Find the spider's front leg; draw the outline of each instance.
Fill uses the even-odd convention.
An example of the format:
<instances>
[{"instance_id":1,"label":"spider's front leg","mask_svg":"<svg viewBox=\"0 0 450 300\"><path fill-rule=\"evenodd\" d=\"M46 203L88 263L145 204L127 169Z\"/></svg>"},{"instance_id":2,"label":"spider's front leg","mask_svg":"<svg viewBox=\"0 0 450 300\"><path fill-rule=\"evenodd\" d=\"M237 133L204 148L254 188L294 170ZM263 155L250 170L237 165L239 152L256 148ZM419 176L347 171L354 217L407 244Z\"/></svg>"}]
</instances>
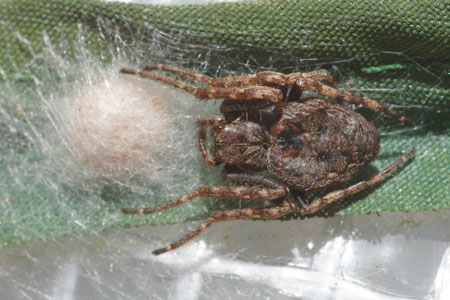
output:
<instances>
[{"instance_id":1,"label":"spider's front leg","mask_svg":"<svg viewBox=\"0 0 450 300\"><path fill-rule=\"evenodd\" d=\"M253 74L249 74L233 76L217 77L212 77L190 70L184 69L170 65L163 65L148 65L144 67L144 71L151 71L155 70L166 71L181 75L195 80L200 83L206 84L212 87L223 87L227 88L231 87L254 86L270 86L279 88L285 86L289 83L288 77L284 74L277 72L269 71L265 71Z\"/></svg>"},{"instance_id":2,"label":"spider's front leg","mask_svg":"<svg viewBox=\"0 0 450 300\"><path fill-rule=\"evenodd\" d=\"M206 84L212 87L238 87L254 85L255 86L270 86L280 88L286 87L288 85L294 83L298 77L306 78L317 81L323 81L327 83L332 87L336 87L336 84L331 74L326 70L322 69L305 73L292 73L288 75L279 72L269 71L264 71L253 74L249 74L233 76L217 77L211 77L201 73L171 65L166 65L160 64L158 65L148 65L144 67L144 71L153 71L155 70L171 72L177 74L190 78L200 83Z\"/></svg>"},{"instance_id":3,"label":"spider's front leg","mask_svg":"<svg viewBox=\"0 0 450 300\"><path fill-rule=\"evenodd\" d=\"M216 87L212 86L206 87L197 87L188 84L180 80L157 74L151 72L125 68L124 68L119 71L125 74L131 74L161 82L191 94L200 99L226 99L234 101L267 101L271 103L277 103L283 99L283 93L279 89L266 86L236 87Z\"/></svg>"},{"instance_id":4,"label":"spider's front leg","mask_svg":"<svg viewBox=\"0 0 450 300\"><path fill-rule=\"evenodd\" d=\"M290 84L294 84L296 83L298 79L302 78L303 79L307 79L315 81L323 81L330 85L332 87L337 89L337 85L333 77L327 70L323 69L318 69L320 70L317 70L305 73L298 72L289 74L288 79Z\"/></svg>"}]
</instances>

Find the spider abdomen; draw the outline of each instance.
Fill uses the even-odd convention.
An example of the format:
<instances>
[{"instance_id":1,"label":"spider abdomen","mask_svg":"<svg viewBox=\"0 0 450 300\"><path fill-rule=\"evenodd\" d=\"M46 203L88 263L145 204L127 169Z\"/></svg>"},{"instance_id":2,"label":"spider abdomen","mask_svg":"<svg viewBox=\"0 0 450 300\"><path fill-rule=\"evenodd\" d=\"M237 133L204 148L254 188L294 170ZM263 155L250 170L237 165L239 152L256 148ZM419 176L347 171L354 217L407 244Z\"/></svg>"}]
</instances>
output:
<instances>
[{"instance_id":1,"label":"spider abdomen","mask_svg":"<svg viewBox=\"0 0 450 300\"><path fill-rule=\"evenodd\" d=\"M348 181L354 174L376 157L379 147L379 135L377 129L361 115L350 109L336 103L328 102L322 99L313 98L303 102L291 102L284 107L281 119L271 127L270 132L272 144L268 154L268 167L270 171L287 185L294 189L301 191L315 190Z\"/></svg>"}]
</instances>

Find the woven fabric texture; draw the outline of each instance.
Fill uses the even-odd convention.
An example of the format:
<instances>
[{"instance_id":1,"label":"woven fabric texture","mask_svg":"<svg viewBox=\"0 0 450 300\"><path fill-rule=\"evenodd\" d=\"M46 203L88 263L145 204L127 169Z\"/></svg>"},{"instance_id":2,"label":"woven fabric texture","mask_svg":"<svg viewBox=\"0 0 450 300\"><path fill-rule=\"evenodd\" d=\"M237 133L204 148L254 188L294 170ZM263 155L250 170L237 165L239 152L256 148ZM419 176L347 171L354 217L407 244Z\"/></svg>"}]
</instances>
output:
<instances>
[{"instance_id":1,"label":"woven fabric texture","mask_svg":"<svg viewBox=\"0 0 450 300\"><path fill-rule=\"evenodd\" d=\"M385 104L405 115L417 125L413 128L403 128L394 121L367 110L362 110L382 131L382 147L379 156L372 164L373 168L357 178L362 178L389 164L405 150L416 146L416 156L392 177L376 187L342 203L340 213L370 213L388 210L399 211L442 209L450 207L450 90L450 5L444 1L318 1L314 0L280 1L257 1L200 5L152 6L137 4L110 3L87 0L57 0L53 1L3 0L0 4L0 102L6 112L12 105L5 90L7 86L32 87L38 84L33 78L39 77L45 63L45 51L51 43L53 50L63 54L67 61L76 60L77 46L81 37L87 51L97 56L101 63L108 64L114 55L113 47L120 41L120 52L125 53L131 62L145 62L172 63L185 67L197 68L206 62L205 71L211 74L233 74L246 72L250 67L254 71L267 68L283 72L304 71L320 68L331 70L341 88L355 91L362 90L364 94ZM64 221L67 211L76 212L78 218L92 231L118 226L168 223L203 217L216 208L209 206L197 213L186 214L182 209L168 217L132 218L120 214L121 203L105 203L86 208L81 202L68 203L64 210L58 207L54 194L45 187L33 184L33 178L28 178L20 183L9 171L11 164L35 163L39 155L23 153L18 156L20 133L13 134L6 129L9 121L0 114L0 150L0 201L3 205L0 214L0 245L8 245L41 237L55 236L84 229ZM164 56L146 52L146 46L165 48ZM145 205L143 200L135 205Z\"/></svg>"}]
</instances>

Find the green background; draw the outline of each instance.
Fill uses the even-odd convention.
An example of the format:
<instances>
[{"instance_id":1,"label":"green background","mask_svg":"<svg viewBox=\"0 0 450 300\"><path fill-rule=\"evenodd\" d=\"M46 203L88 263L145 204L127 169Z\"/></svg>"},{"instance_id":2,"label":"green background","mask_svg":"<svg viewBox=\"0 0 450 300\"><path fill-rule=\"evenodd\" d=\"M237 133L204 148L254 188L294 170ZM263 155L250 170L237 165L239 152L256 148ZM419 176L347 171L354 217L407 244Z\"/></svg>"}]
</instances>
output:
<instances>
[{"instance_id":1,"label":"green background","mask_svg":"<svg viewBox=\"0 0 450 300\"><path fill-rule=\"evenodd\" d=\"M202 218L225 204L219 201L197 200L191 206L178 208L156 216L125 216L120 213L125 201L109 201L104 193L97 201L76 201L83 193L67 187L59 189L64 195L58 194L51 185L38 178L40 163L47 159L20 130L27 122L15 119L14 99L24 99L31 109L46 95L51 95L63 79L58 74L58 67L47 64L46 53L49 44L70 63L79 64L79 44L102 64L107 65L118 56L128 57L131 65L145 62L170 63L185 67L200 69L212 75L235 74L269 68L287 73L322 68L330 69L342 89L364 90L364 94L389 106L413 120L415 128L407 128L388 118L362 108L358 109L378 126L382 134L382 147L378 158L356 180L373 173L389 164L410 147L416 147L416 156L393 176L378 186L340 204L339 213L371 213L389 210L400 211L442 209L450 207L450 137L450 4L434 1L270 1L173 6L153 6L92 1L2 1L0 6L0 102L3 113L0 117L0 245L8 245L80 231L96 231L112 227L170 223ZM149 199L136 199L126 205L143 206ZM44 83L52 82L54 86L43 85L35 78L45 78ZM163 50L152 52L145 50L156 47ZM72 76L79 76L75 69Z\"/></svg>"}]
</instances>

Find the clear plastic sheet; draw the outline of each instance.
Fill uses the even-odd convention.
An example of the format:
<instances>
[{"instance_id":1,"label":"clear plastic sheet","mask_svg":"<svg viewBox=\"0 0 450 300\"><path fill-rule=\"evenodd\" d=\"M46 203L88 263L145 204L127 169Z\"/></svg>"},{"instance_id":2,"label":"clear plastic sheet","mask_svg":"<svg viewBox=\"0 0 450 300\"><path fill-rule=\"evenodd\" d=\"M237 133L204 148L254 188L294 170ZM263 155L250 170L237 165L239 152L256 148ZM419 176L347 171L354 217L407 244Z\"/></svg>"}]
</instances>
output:
<instances>
[{"instance_id":1,"label":"clear plastic sheet","mask_svg":"<svg viewBox=\"0 0 450 300\"><path fill-rule=\"evenodd\" d=\"M195 147L195 118L216 115L218 103L199 103L193 97L141 79L118 75L119 68L139 61L139 55L131 62L120 49L108 49L114 58L110 66L105 67L83 47L83 26L79 27L80 44L75 64L63 61L56 47L47 41L43 56L36 57L36 61L43 60L54 68L42 67L44 77L32 79L38 88L32 91L22 90L7 81L0 95L0 120L7 124L1 144L9 157L35 151L39 154L22 161L11 159L5 172L10 175L11 183L27 197L34 196L42 204L35 207L41 215L52 215L45 204L47 197L57 199L59 216L52 224L56 237L15 246L0 248L0 299L310 299L450 299L450 211L402 213L385 212L380 214L279 221L240 221L216 224L199 238L179 249L161 256L152 256L151 251L173 241L197 226L198 222L189 220L191 211L193 220L208 212L212 199L181 207L188 221L174 225L125 228L120 209L126 204L133 206L167 201L206 182L213 183L219 179L218 170L204 170L202 160ZM135 136L138 152L145 148L145 160L125 167L125 172L140 173L130 178L108 170L118 169L110 164L106 169L90 164L84 147L74 152L72 135L84 130L77 125L80 118L86 121L86 115L73 114L82 110L79 102L100 89L103 97L140 101L141 95L154 94L157 100L157 114L164 117L156 131L164 131L164 138L156 137L158 144ZM27 240L31 228L33 237L52 236L52 228L27 223L27 216L15 211L19 226L12 225L1 230L14 230L17 237ZM149 44L156 61L165 61L168 53L157 42ZM5 207L19 194L1 194L0 208ZM177 212L170 212L155 223L170 223L177 218ZM197 63L199 72L208 68L208 57L199 57ZM101 231L103 222L112 222L119 228ZM31 183L35 187L45 186L42 192L22 187ZM62 232L72 232L81 227L85 232L60 236ZM170 4L182 1L144 1L148 3ZM139 107L139 113L148 114L148 107ZM30 95L40 102L22 101ZM105 207L118 213L101 214ZM108 108L113 116L117 111L112 103ZM388 134L395 136L405 129L397 129ZM244 66L250 73L254 66L250 63ZM6 147L10 140L15 140L14 147ZM148 151L155 143L160 148ZM124 102L117 102L121 111ZM108 99L98 98L101 104ZM121 155L120 147L114 155ZM57 80L52 72L58 72ZM22 145L15 142L27 141Z\"/></svg>"},{"instance_id":2,"label":"clear plastic sheet","mask_svg":"<svg viewBox=\"0 0 450 300\"><path fill-rule=\"evenodd\" d=\"M0 249L0 299L7 299L208 299L356 299L447 299L450 295L450 234L448 230L450 215L448 211L438 212L406 213L384 213L380 216L338 216L326 219L293 220L289 221L240 221L217 224L196 241L165 255L155 256L150 253L154 248L170 241L195 225L190 223L166 226L120 229L94 234L80 234L9 248Z\"/></svg>"}]
</instances>

